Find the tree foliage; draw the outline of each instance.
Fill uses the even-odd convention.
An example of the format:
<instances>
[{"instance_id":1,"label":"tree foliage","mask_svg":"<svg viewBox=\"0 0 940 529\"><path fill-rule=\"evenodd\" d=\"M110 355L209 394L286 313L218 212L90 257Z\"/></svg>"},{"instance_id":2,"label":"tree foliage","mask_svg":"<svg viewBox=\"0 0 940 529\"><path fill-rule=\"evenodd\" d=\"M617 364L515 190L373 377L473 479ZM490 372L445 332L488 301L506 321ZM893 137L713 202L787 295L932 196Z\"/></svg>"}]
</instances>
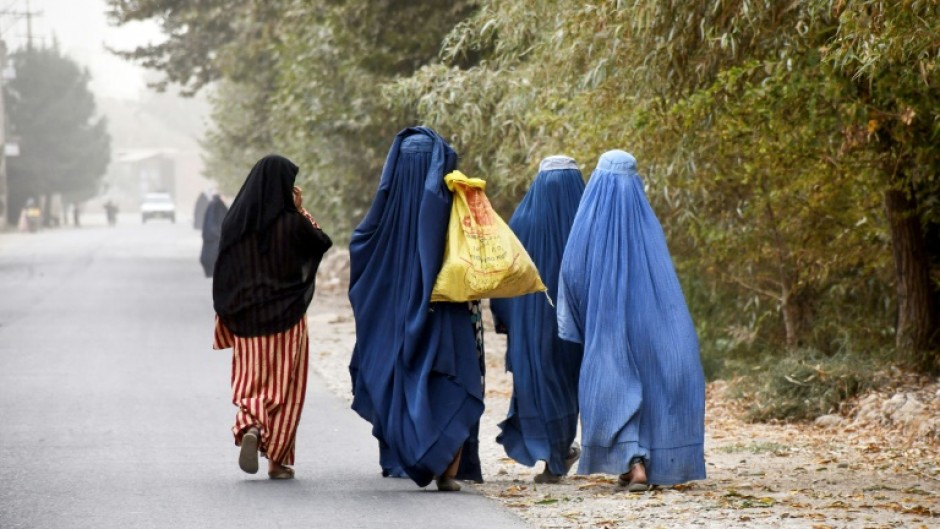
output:
<instances>
[{"instance_id":1,"label":"tree foliage","mask_svg":"<svg viewBox=\"0 0 940 529\"><path fill-rule=\"evenodd\" d=\"M94 98L88 87L90 75L75 62L62 54L56 46L44 48L31 48L15 52L11 58L17 76L6 85L5 95L10 129L8 134L18 140L20 155L6 159L11 198L9 215L12 222L27 197L40 198L59 192L76 201L94 196L110 159L110 140L105 119L96 115Z\"/></svg>"},{"instance_id":2,"label":"tree foliage","mask_svg":"<svg viewBox=\"0 0 940 529\"><path fill-rule=\"evenodd\" d=\"M706 348L722 344L759 344L790 348L806 345L824 350L877 347L895 330L900 353L925 368L938 368L932 333L936 332L937 259L928 249L936 231L936 158L938 27L936 2L816 2L642 0L634 2L485 2L475 16L452 31L443 52L446 64L429 67L387 89L390 101L415 101L425 118L455 132L460 149L474 153L475 169L515 190L525 184L540 156L564 150L587 164L600 153L615 146L633 151L646 169L651 198L666 227L677 263L685 278ZM935 282L914 283L899 263L928 263ZM468 68L459 61L470 52L481 56ZM927 235L917 238L918 225Z\"/></svg>"},{"instance_id":3,"label":"tree foliage","mask_svg":"<svg viewBox=\"0 0 940 529\"><path fill-rule=\"evenodd\" d=\"M473 8L473 2L384 0L378 1L278 0L262 2L209 1L196 3L167 0L142 0L135 2L112 0L114 22L154 19L164 25L169 41L123 54L166 73L168 82L181 84L185 94L202 88L214 80L212 127L205 141L208 176L220 180L229 191L237 189L254 160L268 152L278 151L301 165L300 184L308 187L309 208L342 239L356 223L369 203L383 159L394 133L418 120L414 108L385 106L380 95L381 86L436 59L442 37Z\"/></svg>"},{"instance_id":4,"label":"tree foliage","mask_svg":"<svg viewBox=\"0 0 940 529\"><path fill-rule=\"evenodd\" d=\"M840 2L828 7L839 22L832 38L824 44L826 59L845 77L855 83L857 96L854 130L867 132L856 134L858 146L880 170L877 175L884 190L887 219L892 236L898 303L896 346L902 350L912 350L917 364L940 371L940 174L940 151L936 147L940 134L940 4L931 1L911 0L903 1L866 0L855 2ZM818 10L827 9L827 4L819 1Z\"/></svg>"},{"instance_id":5,"label":"tree foliage","mask_svg":"<svg viewBox=\"0 0 940 529\"><path fill-rule=\"evenodd\" d=\"M209 140L214 159L227 163L275 146L301 161L309 185L328 191L315 204L339 225L352 224L367 206L389 137L400 127L418 121L432 126L455 143L464 171L487 178L492 202L507 216L526 188L541 157L562 152L578 158L587 175L596 156L613 147L635 152L644 172L651 202L662 220L708 355L750 355L756 350L813 350L828 354L894 346L901 357L927 370L940 368L937 330L940 326L940 151L935 147L940 129L940 3L921 0L810 0L805 2L640 0L585 3L573 0L442 2L279 0L265 3L268 15L251 15L254 3L214 0L186 8L184 2L142 0L136 4L166 4L168 13L205 13L188 28L213 23L212 6L229 5L226 44L202 54L198 39L176 60L162 63L174 81L196 79L171 72L204 57L224 81L217 93L216 133ZM231 56L240 56L256 66L225 69ZM263 32L264 20L277 20L279 32Z\"/></svg>"},{"instance_id":6,"label":"tree foliage","mask_svg":"<svg viewBox=\"0 0 940 529\"><path fill-rule=\"evenodd\" d=\"M110 21L117 25L148 20L158 22L166 38L164 42L138 47L132 50L114 50L119 56L139 62L144 66L162 71L167 77L154 86L162 91L170 84L178 84L183 94L193 94L210 83L219 79L248 80L259 74L258 67L268 65L274 59L265 52L280 34L277 9L271 9L279 3L259 0L202 0L195 2L184 0L108 0Z\"/></svg>"},{"instance_id":7,"label":"tree foliage","mask_svg":"<svg viewBox=\"0 0 940 529\"><path fill-rule=\"evenodd\" d=\"M293 1L287 10L292 24L278 53L291 59L282 69L274 107L278 121L277 138L286 151L306 169L306 182L316 190L318 210L329 217L338 229L347 234L368 208L391 139L402 128L415 124L418 118L414 109L409 107L391 108L384 104L380 91L382 86L396 79L409 76L420 66L435 60L442 37L472 7L470 2L383 0L379 1L324 2L313 9L307 1Z\"/></svg>"}]
</instances>

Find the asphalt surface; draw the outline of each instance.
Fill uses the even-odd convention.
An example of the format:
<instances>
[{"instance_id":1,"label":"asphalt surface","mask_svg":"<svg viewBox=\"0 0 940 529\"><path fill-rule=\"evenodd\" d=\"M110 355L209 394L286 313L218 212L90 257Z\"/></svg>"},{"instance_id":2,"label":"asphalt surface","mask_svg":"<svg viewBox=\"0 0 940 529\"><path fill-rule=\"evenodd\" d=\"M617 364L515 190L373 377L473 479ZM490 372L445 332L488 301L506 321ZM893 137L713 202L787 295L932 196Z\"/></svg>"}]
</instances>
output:
<instances>
[{"instance_id":1,"label":"asphalt surface","mask_svg":"<svg viewBox=\"0 0 940 529\"><path fill-rule=\"evenodd\" d=\"M237 468L237 453L229 429L234 416L229 387L230 351L211 351L212 324L211 281L203 277L198 261L200 235L188 225L157 221L141 225L138 217L124 215L117 226L66 227L34 234L0 233L0 529L27 528L358 528L522 528L526 524L497 504L468 489L456 494L418 488L409 480L380 478L376 445L367 424L323 388L324 384L312 373L298 437L296 481L269 481L264 470L251 477Z\"/></svg>"}]
</instances>

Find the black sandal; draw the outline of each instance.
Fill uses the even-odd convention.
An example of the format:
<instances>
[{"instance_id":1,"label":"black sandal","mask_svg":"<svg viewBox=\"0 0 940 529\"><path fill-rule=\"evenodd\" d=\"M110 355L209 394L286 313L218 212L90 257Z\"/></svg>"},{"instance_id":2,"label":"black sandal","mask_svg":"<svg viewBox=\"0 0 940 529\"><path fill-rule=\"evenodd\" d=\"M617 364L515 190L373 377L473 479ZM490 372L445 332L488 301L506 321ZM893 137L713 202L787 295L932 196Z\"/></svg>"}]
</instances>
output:
<instances>
[{"instance_id":1,"label":"black sandal","mask_svg":"<svg viewBox=\"0 0 940 529\"><path fill-rule=\"evenodd\" d=\"M618 486L626 488L628 492L644 492L652 489L648 482L636 482L632 480L632 476L634 468L642 465L645 471L645 464L643 458L635 457L630 461L628 472L618 475Z\"/></svg>"}]
</instances>

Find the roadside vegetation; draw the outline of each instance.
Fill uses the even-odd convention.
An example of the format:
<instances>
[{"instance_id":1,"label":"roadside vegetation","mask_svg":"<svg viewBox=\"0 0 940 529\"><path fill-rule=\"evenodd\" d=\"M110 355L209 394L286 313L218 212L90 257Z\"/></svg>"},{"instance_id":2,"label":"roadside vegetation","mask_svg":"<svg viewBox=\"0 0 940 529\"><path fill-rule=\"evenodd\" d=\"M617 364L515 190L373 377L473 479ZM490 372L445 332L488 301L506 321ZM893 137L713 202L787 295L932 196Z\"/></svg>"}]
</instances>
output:
<instances>
[{"instance_id":1,"label":"roadside vegetation","mask_svg":"<svg viewBox=\"0 0 940 529\"><path fill-rule=\"evenodd\" d=\"M197 3L172 0L111 0L113 23L155 19L167 31L167 42L126 52L125 56L166 73L166 84L186 93L209 89L214 106L212 130L205 140L209 176L234 191L258 156L276 150L299 162L312 209L340 240L351 231L370 202L389 143L399 129L419 122L433 127L454 143L463 173L487 179L492 202L507 217L524 192L542 156L564 152L578 159L587 178L600 153L620 147L637 155L654 208L662 221L699 333L707 375L732 380L749 405L752 420L802 420L837 411L844 400L883 383L892 365L923 373L940 373L940 44L940 3L914 0L809 0L800 2L640 0L632 2L526 1L209 0Z\"/></svg>"}]
</instances>

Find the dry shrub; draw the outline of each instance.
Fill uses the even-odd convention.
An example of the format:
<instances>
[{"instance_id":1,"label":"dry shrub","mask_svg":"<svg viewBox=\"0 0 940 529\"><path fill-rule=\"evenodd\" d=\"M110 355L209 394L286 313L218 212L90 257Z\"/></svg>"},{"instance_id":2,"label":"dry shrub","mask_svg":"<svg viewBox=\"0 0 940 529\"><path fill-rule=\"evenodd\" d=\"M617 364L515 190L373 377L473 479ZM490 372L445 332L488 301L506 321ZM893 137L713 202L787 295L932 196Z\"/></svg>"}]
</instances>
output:
<instances>
[{"instance_id":1,"label":"dry shrub","mask_svg":"<svg viewBox=\"0 0 940 529\"><path fill-rule=\"evenodd\" d=\"M821 415L839 412L845 400L876 386L878 378L878 362L871 358L865 358L860 355L842 353L831 356L825 356L814 350L798 350L781 357L769 358L764 367L741 378L736 395L751 403L747 410L747 419L759 422L777 420L792 421L811 420Z\"/></svg>"}]
</instances>

